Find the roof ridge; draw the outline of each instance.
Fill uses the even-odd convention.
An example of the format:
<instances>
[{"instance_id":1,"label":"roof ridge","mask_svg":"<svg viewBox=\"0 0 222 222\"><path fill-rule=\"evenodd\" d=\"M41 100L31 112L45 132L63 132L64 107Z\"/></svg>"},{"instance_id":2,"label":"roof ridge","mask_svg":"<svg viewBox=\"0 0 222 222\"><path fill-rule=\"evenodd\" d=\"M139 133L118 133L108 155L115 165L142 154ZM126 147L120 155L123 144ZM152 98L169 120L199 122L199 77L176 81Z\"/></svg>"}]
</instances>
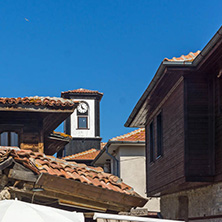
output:
<instances>
[{"instance_id":1,"label":"roof ridge","mask_svg":"<svg viewBox=\"0 0 222 222\"><path fill-rule=\"evenodd\" d=\"M119 139L126 138L127 138L133 135L145 130L145 128L140 128L138 129L125 134L115 137L114 136L111 140L110 138L110 141L115 141Z\"/></svg>"},{"instance_id":2,"label":"roof ridge","mask_svg":"<svg viewBox=\"0 0 222 222\"><path fill-rule=\"evenodd\" d=\"M103 95L103 93L102 93L97 90L93 90L81 88L78 88L78 89L63 91L62 90L61 94L72 93L91 93L94 94L92 93Z\"/></svg>"},{"instance_id":3,"label":"roof ridge","mask_svg":"<svg viewBox=\"0 0 222 222\"><path fill-rule=\"evenodd\" d=\"M38 106L43 106L47 107L54 108L54 107L59 108L59 107L63 109L66 108L72 109L78 102L70 99L66 99L59 97L53 97L45 96L47 97L39 96L29 96L31 97L25 96L27 97L0 97L0 104L3 104L4 106L8 106L16 108L19 106L17 105L24 105L33 106L31 105Z\"/></svg>"},{"instance_id":4,"label":"roof ridge","mask_svg":"<svg viewBox=\"0 0 222 222\"><path fill-rule=\"evenodd\" d=\"M94 148L91 148L91 149L78 153L63 157L63 159L72 159L73 158L82 156L87 154L92 153L98 150Z\"/></svg>"},{"instance_id":5,"label":"roof ridge","mask_svg":"<svg viewBox=\"0 0 222 222\"><path fill-rule=\"evenodd\" d=\"M168 58L164 58L163 62L164 61L167 61L172 62L170 61L177 62L186 61L191 62L198 56L201 51L199 50L195 51L197 52L190 52L186 55L182 55L178 57L174 57L170 59Z\"/></svg>"}]
</instances>

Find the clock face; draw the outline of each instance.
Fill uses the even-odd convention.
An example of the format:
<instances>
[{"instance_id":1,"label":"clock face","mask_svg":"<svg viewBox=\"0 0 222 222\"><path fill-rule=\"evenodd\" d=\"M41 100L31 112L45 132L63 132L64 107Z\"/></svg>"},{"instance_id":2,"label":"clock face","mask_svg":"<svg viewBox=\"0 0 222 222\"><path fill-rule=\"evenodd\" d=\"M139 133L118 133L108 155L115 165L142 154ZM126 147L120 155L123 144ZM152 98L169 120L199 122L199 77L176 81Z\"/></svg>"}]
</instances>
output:
<instances>
[{"instance_id":1,"label":"clock face","mask_svg":"<svg viewBox=\"0 0 222 222\"><path fill-rule=\"evenodd\" d=\"M81 113L86 113L88 109L88 105L86 103L82 102L80 102L77 108L77 110Z\"/></svg>"}]
</instances>

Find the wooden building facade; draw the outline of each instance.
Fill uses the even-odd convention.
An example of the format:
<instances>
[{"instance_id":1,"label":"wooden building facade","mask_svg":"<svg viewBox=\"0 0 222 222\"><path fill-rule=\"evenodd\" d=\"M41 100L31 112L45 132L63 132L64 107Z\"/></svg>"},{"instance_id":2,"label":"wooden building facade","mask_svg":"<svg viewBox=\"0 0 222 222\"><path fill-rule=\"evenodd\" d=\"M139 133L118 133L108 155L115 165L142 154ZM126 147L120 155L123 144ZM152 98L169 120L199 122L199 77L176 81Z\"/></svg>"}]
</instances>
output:
<instances>
[{"instance_id":1,"label":"wooden building facade","mask_svg":"<svg viewBox=\"0 0 222 222\"><path fill-rule=\"evenodd\" d=\"M222 212L216 212L214 208L220 203L214 203L207 207L213 209L207 213L202 209L197 210L193 214L191 208L195 207L193 198L191 193L202 187L209 187L216 184L220 184L222 180L222 133L221 131L222 123L222 29L221 27L215 35L201 52L190 53L186 56L182 56L178 58L166 59L162 62L156 74L131 114L125 125L129 127L146 127L146 141L147 161L146 165L147 173L147 190L148 196L161 196L162 206L161 210L165 216L169 218L180 219L198 218L216 216L222 217ZM169 205L173 206L176 197L178 210L168 209Z\"/></svg>"},{"instance_id":2,"label":"wooden building facade","mask_svg":"<svg viewBox=\"0 0 222 222\"><path fill-rule=\"evenodd\" d=\"M0 98L0 146L16 146L22 149L31 150L52 155L62 148L69 142L69 138L61 134L59 135L52 131L63 122L74 110L79 103L69 100L60 98L52 97L26 97L24 98Z\"/></svg>"}]
</instances>

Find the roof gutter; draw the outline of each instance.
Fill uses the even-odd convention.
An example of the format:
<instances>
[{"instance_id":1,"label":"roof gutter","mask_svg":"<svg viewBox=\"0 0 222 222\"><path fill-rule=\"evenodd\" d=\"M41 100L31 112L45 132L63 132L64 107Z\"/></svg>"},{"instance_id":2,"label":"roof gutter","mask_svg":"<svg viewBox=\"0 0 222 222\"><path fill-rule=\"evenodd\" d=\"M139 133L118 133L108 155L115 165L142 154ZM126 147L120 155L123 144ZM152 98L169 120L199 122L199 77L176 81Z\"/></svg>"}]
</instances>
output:
<instances>
[{"instance_id":1,"label":"roof gutter","mask_svg":"<svg viewBox=\"0 0 222 222\"><path fill-rule=\"evenodd\" d=\"M218 42L222 35L222 25L217 32L209 42L194 60L193 62L188 62L184 61L180 62L176 61L162 61L154 77L141 97L137 103L129 117L124 125L126 127L142 127L140 126L133 126L132 123L148 96L154 87L157 83L160 78L165 74L164 71L166 67L175 67L175 66L183 68L184 67L196 67L211 50Z\"/></svg>"}]
</instances>

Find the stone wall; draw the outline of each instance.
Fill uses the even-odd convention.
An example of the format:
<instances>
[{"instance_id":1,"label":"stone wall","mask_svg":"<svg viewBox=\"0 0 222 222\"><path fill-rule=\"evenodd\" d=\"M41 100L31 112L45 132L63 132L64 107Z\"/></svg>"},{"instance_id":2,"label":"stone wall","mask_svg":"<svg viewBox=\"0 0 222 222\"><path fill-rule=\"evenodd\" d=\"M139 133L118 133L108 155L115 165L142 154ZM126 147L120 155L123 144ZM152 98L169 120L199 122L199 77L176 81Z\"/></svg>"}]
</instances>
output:
<instances>
[{"instance_id":1,"label":"stone wall","mask_svg":"<svg viewBox=\"0 0 222 222\"><path fill-rule=\"evenodd\" d=\"M184 219L187 221L193 221L197 222L201 221L212 222L222 221L222 183L215 184L196 189L193 189L172 194L162 196L160 203L161 213L164 218L173 219ZM220 217L219 219L215 217ZM210 218L214 217L216 218Z\"/></svg>"}]
</instances>

